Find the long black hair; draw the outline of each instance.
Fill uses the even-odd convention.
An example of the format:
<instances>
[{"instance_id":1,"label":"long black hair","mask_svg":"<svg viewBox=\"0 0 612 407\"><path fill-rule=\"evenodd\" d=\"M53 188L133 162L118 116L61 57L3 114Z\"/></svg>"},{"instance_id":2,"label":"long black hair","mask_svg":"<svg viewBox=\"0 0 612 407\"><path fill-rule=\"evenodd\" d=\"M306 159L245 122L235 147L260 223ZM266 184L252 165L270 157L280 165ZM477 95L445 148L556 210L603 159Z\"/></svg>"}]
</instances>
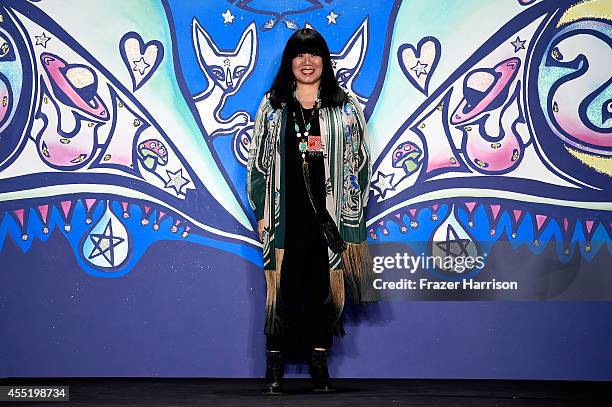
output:
<instances>
[{"instance_id":1,"label":"long black hair","mask_svg":"<svg viewBox=\"0 0 612 407\"><path fill-rule=\"evenodd\" d=\"M339 85L335 77L329 49L325 40L321 34L315 30L310 28L304 28L297 31L288 39L283 52L280 66L272 85L269 90L269 96L272 107L276 109L281 107L281 103L287 103L293 99L293 92L295 89L295 79L292 69L292 61L299 53L309 53L315 55L321 56L323 60L323 65L320 86L320 98L322 107L342 105L346 99L346 94Z\"/></svg>"}]
</instances>

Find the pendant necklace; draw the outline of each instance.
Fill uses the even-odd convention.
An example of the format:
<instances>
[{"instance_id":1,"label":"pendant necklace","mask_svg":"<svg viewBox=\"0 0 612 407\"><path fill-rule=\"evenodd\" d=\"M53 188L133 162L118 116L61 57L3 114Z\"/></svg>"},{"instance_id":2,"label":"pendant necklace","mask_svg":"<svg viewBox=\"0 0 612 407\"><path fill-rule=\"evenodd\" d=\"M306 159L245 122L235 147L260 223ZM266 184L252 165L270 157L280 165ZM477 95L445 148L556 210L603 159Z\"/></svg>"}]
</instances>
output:
<instances>
[{"instance_id":1,"label":"pendant necklace","mask_svg":"<svg viewBox=\"0 0 612 407\"><path fill-rule=\"evenodd\" d=\"M308 143L307 141L310 135L311 124L312 118L314 115L314 108L310 115L308 123L306 122L302 107L298 100L298 103L302 118L302 122L304 125L304 131L301 133L295 111L293 111L294 127L297 137L301 139L298 144L298 149L301 154L303 160L305 159L305 155L308 150Z\"/></svg>"},{"instance_id":2,"label":"pendant necklace","mask_svg":"<svg viewBox=\"0 0 612 407\"><path fill-rule=\"evenodd\" d=\"M296 94L294 94L295 99L299 107L303 125L304 123L304 130L302 133L300 129L295 111L292 112L294 121L294 128L296 132L296 136L301 139L298 144L298 149L301 155L304 161L307 150L311 156L322 152L320 140L320 136L312 136L310 133L312 126L311 122L313 117L319 104L319 99L316 100L309 118L308 122L306 122L302 106L298 99Z\"/></svg>"}]
</instances>

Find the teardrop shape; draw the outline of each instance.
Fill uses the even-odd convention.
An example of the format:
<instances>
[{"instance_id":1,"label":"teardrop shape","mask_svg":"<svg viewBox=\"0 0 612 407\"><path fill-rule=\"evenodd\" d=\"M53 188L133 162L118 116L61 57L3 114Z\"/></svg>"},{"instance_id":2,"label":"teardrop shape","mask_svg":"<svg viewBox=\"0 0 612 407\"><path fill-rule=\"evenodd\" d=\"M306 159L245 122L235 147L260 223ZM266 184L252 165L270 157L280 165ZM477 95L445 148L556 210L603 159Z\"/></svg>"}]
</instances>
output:
<instances>
[{"instance_id":1,"label":"teardrop shape","mask_svg":"<svg viewBox=\"0 0 612 407\"><path fill-rule=\"evenodd\" d=\"M479 254L479 249L476 243L469 233L460 223L456 217L454 204L450 210L446 218L433 232L430 249L431 254L435 260L435 267L450 274L456 275L471 271L467 266L471 263L473 268L475 260L466 262L467 258L471 258L475 259Z\"/></svg>"},{"instance_id":2,"label":"teardrop shape","mask_svg":"<svg viewBox=\"0 0 612 407\"><path fill-rule=\"evenodd\" d=\"M111 210L107 201L105 211L101 217L87 234L82 242L81 250L84 260L96 267L106 269L105 271L109 271L122 265L128 256L130 243L128 233L126 228Z\"/></svg>"}]
</instances>

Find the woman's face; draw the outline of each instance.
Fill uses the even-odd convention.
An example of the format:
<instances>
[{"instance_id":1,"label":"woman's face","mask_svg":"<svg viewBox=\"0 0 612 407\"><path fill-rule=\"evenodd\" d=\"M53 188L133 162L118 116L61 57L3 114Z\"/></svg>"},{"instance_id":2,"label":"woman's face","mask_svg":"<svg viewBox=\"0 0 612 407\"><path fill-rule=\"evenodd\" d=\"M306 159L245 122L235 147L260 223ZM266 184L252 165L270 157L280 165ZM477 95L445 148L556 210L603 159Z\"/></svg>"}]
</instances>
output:
<instances>
[{"instance_id":1,"label":"woman's face","mask_svg":"<svg viewBox=\"0 0 612 407\"><path fill-rule=\"evenodd\" d=\"M292 68L295 79L298 83L307 84L318 84L321 78L323 69L323 58L320 56L314 55L307 53L299 54L292 60Z\"/></svg>"}]
</instances>

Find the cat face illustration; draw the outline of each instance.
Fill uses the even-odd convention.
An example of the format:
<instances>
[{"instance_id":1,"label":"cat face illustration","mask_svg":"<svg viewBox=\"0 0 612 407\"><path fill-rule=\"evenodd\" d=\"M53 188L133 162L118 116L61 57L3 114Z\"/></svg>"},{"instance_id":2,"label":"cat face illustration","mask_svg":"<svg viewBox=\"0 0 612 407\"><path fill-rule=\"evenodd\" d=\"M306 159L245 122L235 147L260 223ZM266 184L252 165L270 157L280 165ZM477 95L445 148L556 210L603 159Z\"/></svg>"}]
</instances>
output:
<instances>
[{"instance_id":1,"label":"cat face illustration","mask_svg":"<svg viewBox=\"0 0 612 407\"><path fill-rule=\"evenodd\" d=\"M215 85L223 89L224 93L231 94L236 92L245 78L250 74L255 64L256 58L256 26L252 22L243 33L238 43L237 47L233 50L222 50L217 47L212 38L204 29L195 18L193 21L193 30L194 44L199 63L201 68L209 80L214 82Z\"/></svg>"}]
</instances>

